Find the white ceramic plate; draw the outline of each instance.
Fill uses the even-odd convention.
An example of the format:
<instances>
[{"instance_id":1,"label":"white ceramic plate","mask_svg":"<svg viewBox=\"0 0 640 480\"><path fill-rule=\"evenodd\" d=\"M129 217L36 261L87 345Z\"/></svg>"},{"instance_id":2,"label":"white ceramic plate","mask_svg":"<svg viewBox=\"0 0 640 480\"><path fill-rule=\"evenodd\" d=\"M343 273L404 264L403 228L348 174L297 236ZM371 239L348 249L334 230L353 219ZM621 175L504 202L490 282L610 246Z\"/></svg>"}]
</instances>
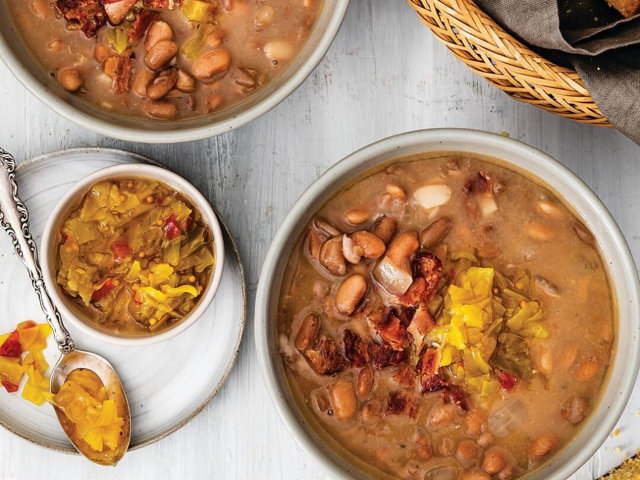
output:
<instances>
[{"instance_id":1,"label":"white ceramic plate","mask_svg":"<svg viewBox=\"0 0 640 480\"><path fill-rule=\"evenodd\" d=\"M190 420L206 406L226 380L238 353L246 319L246 301L243 269L235 244L222 220L222 229L225 234L225 269L220 287L210 307L194 326L170 341L145 347L122 347L100 342L74 328L68 321L66 325L79 348L97 353L108 359L118 372L128 396L132 416L131 449L148 445L172 433ZM108 149L94 148L69 150L43 156L20 165L17 175L20 195L30 211L31 232L39 245L45 223L57 201L76 181L100 169L117 164L151 162L146 158L127 152ZM26 271L15 255L8 236L0 231L0 334L14 329L17 323L31 319L43 324L44 318ZM0 389L0 425L29 441L48 448L71 453L75 452L59 425L51 406L38 407L22 399L19 393L10 394ZM59 353L51 337L45 355L52 366Z\"/></svg>"}]
</instances>

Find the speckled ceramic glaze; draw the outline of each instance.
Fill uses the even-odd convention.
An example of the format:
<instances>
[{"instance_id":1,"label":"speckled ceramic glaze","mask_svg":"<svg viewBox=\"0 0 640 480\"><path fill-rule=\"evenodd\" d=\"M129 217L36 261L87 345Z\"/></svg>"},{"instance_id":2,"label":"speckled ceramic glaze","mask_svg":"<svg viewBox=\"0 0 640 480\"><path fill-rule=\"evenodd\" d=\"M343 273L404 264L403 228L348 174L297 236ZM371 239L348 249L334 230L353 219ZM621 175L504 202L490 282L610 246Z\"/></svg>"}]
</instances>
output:
<instances>
[{"instance_id":1,"label":"speckled ceramic glaze","mask_svg":"<svg viewBox=\"0 0 640 480\"><path fill-rule=\"evenodd\" d=\"M435 129L412 132L388 138L359 150L333 166L308 189L291 209L279 229L264 262L256 299L256 343L266 385L284 422L308 455L336 476L364 479L369 477L358 471L330 449L308 425L291 395L278 349L275 329L277 308L284 270L295 241L306 227L316 211L344 185L378 164L389 162L400 157L426 152L451 152L494 157L514 166L547 184L569 203L594 234L610 271L610 277L618 305L619 325L607 386L600 403L573 442L551 461L527 477L532 480L565 480L590 458L603 443L615 425L630 397L640 363L640 313L638 309L640 294L636 269L627 244L613 218L599 199L579 178L557 161L537 149L503 136L478 131L454 129Z\"/></svg>"},{"instance_id":2,"label":"speckled ceramic glaze","mask_svg":"<svg viewBox=\"0 0 640 480\"><path fill-rule=\"evenodd\" d=\"M132 450L152 443L180 428L204 408L224 383L234 363L243 334L246 312L244 273L235 245L226 227L221 224L226 246L225 268L216 297L197 323L175 338L159 344L134 347L112 345L86 334L70 322L66 324L78 347L105 356L118 372L129 400L132 419ZM148 162L145 158L126 152L107 149L79 149L47 155L25 163L18 168L17 178L20 188L20 194L30 211L31 232L39 244L44 226L54 206L67 190L79 180L101 169L115 165ZM9 332L20 322L30 318L42 324L44 319L26 271L14 253L8 236L0 235L0 332ZM45 405L38 407L22 399L19 394L9 394L3 389L0 393L0 424L23 438L45 447L71 453L75 452L58 423L52 407ZM52 366L59 355L52 339L44 355Z\"/></svg>"}]
</instances>

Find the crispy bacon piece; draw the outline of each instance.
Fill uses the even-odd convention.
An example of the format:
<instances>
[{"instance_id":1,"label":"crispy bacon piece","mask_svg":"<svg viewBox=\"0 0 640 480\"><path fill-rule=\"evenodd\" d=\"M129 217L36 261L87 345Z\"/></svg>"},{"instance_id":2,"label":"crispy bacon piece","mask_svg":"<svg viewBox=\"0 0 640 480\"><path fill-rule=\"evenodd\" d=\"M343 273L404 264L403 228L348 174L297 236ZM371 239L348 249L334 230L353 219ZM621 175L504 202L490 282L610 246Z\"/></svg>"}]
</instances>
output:
<instances>
[{"instance_id":1,"label":"crispy bacon piece","mask_svg":"<svg viewBox=\"0 0 640 480\"><path fill-rule=\"evenodd\" d=\"M345 329L344 334L344 341L345 355L353 368L362 368L368 363L369 359L368 345L366 341L357 334L348 329Z\"/></svg>"},{"instance_id":2,"label":"crispy bacon piece","mask_svg":"<svg viewBox=\"0 0 640 480\"><path fill-rule=\"evenodd\" d=\"M458 386L448 386L442 390L443 402L450 403L454 405L462 412L468 412L470 408L469 400L463 388Z\"/></svg>"},{"instance_id":3,"label":"crispy bacon piece","mask_svg":"<svg viewBox=\"0 0 640 480\"><path fill-rule=\"evenodd\" d=\"M144 35L147 31L151 23L156 19L159 14L158 12L147 10L143 10L137 14L134 22L131 28L128 32L128 37L130 42L134 44L140 40Z\"/></svg>"},{"instance_id":4,"label":"crispy bacon piece","mask_svg":"<svg viewBox=\"0 0 640 480\"><path fill-rule=\"evenodd\" d=\"M409 288L402 297L399 298L400 303L408 306L415 307L423 298L427 289L427 283L425 279L421 277L417 277L419 278L415 278Z\"/></svg>"},{"instance_id":5,"label":"crispy bacon piece","mask_svg":"<svg viewBox=\"0 0 640 480\"><path fill-rule=\"evenodd\" d=\"M405 415L411 417L416 417L418 409L411 397L399 391L391 392L387 398L383 412L386 415Z\"/></svg>"},{"instance_id":6,"label":"crispy bacon piece","mask_svg":"<svg viewBox=\"0 0 640 480\"><path fill-rule=\"evenodd\" d=\"M439 258L427 252L419 252L416 256L412 263L414 278L418 278L420 277L425 279L426 285L422 297L423 300L427 302L431 300L435 294L442 275L442 264Z\"/></svg>"},{"instance_id":7,"label":"crispy bacon piece","mask_svg":"<svg viewBox=\"0 0 640 480\"><path fill-rule=\"evenodd\" d=\"M447 384L440 374L439 361L440 363L440 352L436 349L425 346L421 351L419 359L415 369L420 375L420 385L422 393L427 393L437 391L445 387Z\"/></svg>"},{"instance_id":8,"label":"crispy bacon piece","mask_svg":"<svg viewBox=\"0 0 640 480\"><path fill-rule=\"evenodd\" d=\"M418 305L417 309L415 310L408 328L407 329L408 333L412 336L413 342L419 352L422 348L423 339L436 325L435 320L429 311L427 305L423 300Z\"/></svg>"},{"instance_id":9,"label":"crispy bacon piece","mask_svg":"<svg viewBox=\"0 0 640 480\"><path fill-rule=\"evenodd\" d=\"M414 388L416 381L416 375L414 369L408 365L404 364L399 367L392 375L393 379L399 384L407 388Z\"/></svg>"},{"instance_id":10,"label":"crispy bacon piece","mask_svg":"<svg viewBox=\"0 0 640 480\"><path fill-rule=\"evenodd\" d=\"M409 339L407 333L407 328L411 321L412 313L410 309L394 309L389 311L384 322L375 326L375 329L382 340L391 346L391 348L397 351L401 351L409 346Z\"/></svg>"},{"instance_id":11,"label":"crispy bacon piece","mask_svg":"<svg viewBox=\"0 0 640 480\"><path fill-rule=\"evenodd\" d=\"M463 192L468 195L478 194L492 194L494 189L494 182L492 177L481 169L478 173L478 175L468 180L463 187Z\"/></svg>"},{"instance_id":12,"label":"crispy bacon piece","mask_svg":"<svg viewBox=\"0 0 640 480\"><path fill-rule=\"evenodd\" d=\"M113 55L108 57L107 58L103 65L104 72L112 79L111 89L116 93L120 94L128 92L130 88L130 84L132 64L132 60L130 57L121 55Z\"/></svg>"},{"instance_id":13,"label":"crispy bacon piece","mask_svg":"<svg viewBox=\"0 0 640 480\"><path fill-rule=\"evenodd\" d=\"M440 354L438 350L434 348L430 348L426 346L424 346L419 355L419 359L416 366L416 370L419 374L424 375L432 375L438 373L439 370Z\"/></svg>"},{"instance_id":14,"label":"crispy bacon piece","mask_svg":"<svg viewBox=\"0 0 640 480\"><path fill-rule=\"evenodd\" d=\"M106 23L107 17L104 7L98 0L57 0L56 6L61 15L66 21L71 29L81 29L88 38L94 37L99 29Z\"/></svg>"},{"instance_id":15,"label":"crispy bacon piece","mask_svg":"<svg viewBox=\"0 0 640 480\"><path fill-rule=\"evenodd\" d=\"M304 352L305 357L309 360L316 372L320 374L327 375L336 373L344 369L346 362L335 343L333 340L325 335L322 335L319 340L316 349Z\"/></svg>"},{"instance_id":16,"label":"crispy bacon piece","mask_svg":"<svg viewBox=\"0 0 640 480\"><path fill-rule=\"evenodd\" d=\"M403 351L394 351L389 345L375 343L370 346L370 357L374 366L378 371L388 366L396 366L398 365L407 359L407 354Z\"/></svg>"},{"instance_id":17,"label":"crispy bacon piece","mask_svg":"<svg viewBox=\"0 0 640 480\"><path fill-rule=\"evenodd\" d=\"M420 387L422 393L429 393L438 391L446 387L447 383L439 375L433 374L435 375L425 375L421 376L420 381Z\"/></svg>"}]
</instances>

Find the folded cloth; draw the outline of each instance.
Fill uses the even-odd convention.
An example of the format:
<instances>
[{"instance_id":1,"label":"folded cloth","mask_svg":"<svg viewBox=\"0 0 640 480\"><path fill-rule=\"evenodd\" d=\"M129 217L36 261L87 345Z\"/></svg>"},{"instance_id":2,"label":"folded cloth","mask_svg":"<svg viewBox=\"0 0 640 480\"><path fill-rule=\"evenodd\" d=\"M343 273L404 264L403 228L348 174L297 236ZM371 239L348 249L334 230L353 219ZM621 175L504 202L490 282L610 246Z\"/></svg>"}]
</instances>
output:
<instances>
[{"instance_id":1,"label":"folded cloth","mask_svg":"<svg viewBox=\"0 0 640 480\"><path fill-rule=\"evenodd\" d=\"M507 30L532 48L556 63L574 68L579 74L597 105L610 122L619 130L640 145L640 39L640 15L625 19L604 0L475 0L478 6Z\"/></svg>"}]
</instances>

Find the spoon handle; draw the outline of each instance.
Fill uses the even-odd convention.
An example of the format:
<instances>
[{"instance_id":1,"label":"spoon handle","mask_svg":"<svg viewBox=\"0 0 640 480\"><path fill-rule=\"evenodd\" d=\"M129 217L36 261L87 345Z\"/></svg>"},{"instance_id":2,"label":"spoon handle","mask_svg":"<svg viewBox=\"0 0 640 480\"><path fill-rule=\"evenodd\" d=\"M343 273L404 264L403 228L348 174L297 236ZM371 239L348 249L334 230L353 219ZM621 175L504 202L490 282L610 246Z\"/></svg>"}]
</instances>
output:
<instances>
[{"instance_id":1,"label":"spoon handle","mask_svg":"<svg viewBox=\"0 0 640 480\"><path fill-rule=\"evenodd\" d=\"M18 195L18 188L15 178L15 161L11 154L0 148L0 225L8 234L11 238L15 252L26 267L46 318L52 328L55 340L63 353L68 353L75 350L75 345L63 323L59 312L53 303L46 289L38 259L37 247L29 231L29 216L27 208Z\"/></svg>"}]
</instances>

